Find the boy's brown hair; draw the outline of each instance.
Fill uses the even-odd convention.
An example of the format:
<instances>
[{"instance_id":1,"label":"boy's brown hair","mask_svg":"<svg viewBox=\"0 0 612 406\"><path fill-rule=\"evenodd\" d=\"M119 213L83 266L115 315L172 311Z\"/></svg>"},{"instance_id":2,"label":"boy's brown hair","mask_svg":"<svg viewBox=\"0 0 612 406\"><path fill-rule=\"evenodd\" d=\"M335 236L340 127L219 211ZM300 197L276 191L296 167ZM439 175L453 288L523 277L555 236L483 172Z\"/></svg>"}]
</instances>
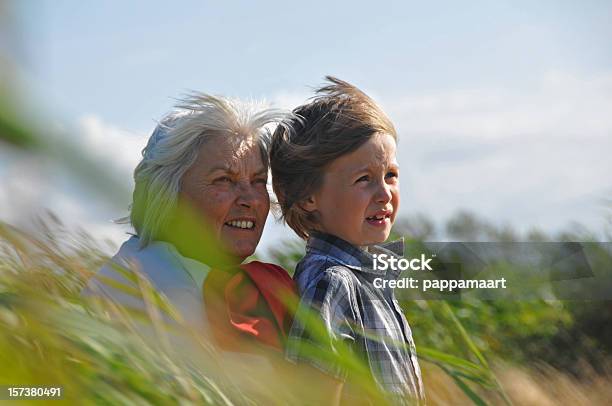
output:
<instances>
[{"instance_id":1,"label":"boy's brown hair","mask_svg":"<svg viewBox=\"0 0 612 406\"><path fill-rule=\"evenodd\" d=\"M279 125L273 135L270 151L270 160L273 188L278 200L282 216L288 225L302 238L307 239L312 231L317 230L318 221L315 213L302 209L302 203L322 186L326 167L336 159L357 149L376 134L389 134L397 141L396 131L390 120L371 98L354 86L335 77L327 76L326 79L331 83L318 89L312 101L293 110L295 116Z\"/></svg>"}]
</instances>

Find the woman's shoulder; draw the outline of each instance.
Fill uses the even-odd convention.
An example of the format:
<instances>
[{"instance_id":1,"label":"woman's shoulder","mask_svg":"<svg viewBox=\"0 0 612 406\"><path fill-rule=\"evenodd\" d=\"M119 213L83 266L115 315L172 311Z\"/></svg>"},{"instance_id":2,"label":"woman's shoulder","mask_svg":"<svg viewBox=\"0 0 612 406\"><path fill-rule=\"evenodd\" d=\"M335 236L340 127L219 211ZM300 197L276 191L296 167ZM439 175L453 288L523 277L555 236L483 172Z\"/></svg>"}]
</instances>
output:
<instances>
[{"instance_id":1,"label":"woman's shoulder","mask_svg":"<svg viewBox=\"0 0 612 406\"><path fill-rule=\"evenodd\" d=\"M251 274L265 275L265 276L291 280L291 277L287 271L281 266L280 266L266 262L256 261L252 261L243 265L239 266L244 270Z\"/></svg>"},{"instance_id":2,"label":"woman's shoulder","mask_svg":"<svg viewBox=\"0 0 612 406\"><path fill-rule=\"evenodd\" d=\"M242 264L240 268L247 269L251 269L257 272L260 272L277 275L283 277L285 276L290 277L288 273L285 269L278 265L255 260L248 263Z\"/></svg>"},{"instance_id":3,"label":"woman's shoulder","mask_svg":"<svg viewBox=\"0 0 612 406\"><path fill-rule=\"evenodd\" d=\"M191 284L188 276L182 271L183 267L171 248L166 243L153 243L141 248L139 237L133 236L123 243L115 255L107 261L91 279L90 283L98 283L102 280L118 280L124 283L134 284L135 280L134 273L136 272L144 276L159 288L174 287Z\"/></svg>"},{"instance_id":4,"label":"woman's shoulder","mask_svg":"<svg viewBox=\"0 0 612 406\"><path fill-rule=\"evenodd\" d=\"M294 288L294 284L293 280L287 271L280 266L274 264L257 261L253 261L241 265L240 268L247 273L254 282L259 285L264 285L267 283L272 283L284 285L292 289Z\"/></svg>"}]
</instances>

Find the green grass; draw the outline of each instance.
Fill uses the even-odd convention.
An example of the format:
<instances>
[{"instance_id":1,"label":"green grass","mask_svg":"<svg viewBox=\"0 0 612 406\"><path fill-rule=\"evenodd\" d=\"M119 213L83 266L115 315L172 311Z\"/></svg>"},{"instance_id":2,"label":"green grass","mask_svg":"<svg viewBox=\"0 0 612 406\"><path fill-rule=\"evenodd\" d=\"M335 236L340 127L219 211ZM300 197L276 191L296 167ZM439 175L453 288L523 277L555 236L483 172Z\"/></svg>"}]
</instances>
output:
<instances>
[{"instance_id":1,"label":"green grass","mask_svg":"<svg viewBox=\"0 0 612 406\"><path fill-rule=\"evenodd\" d=\"M63 385L66 402L84 404L198 404L203 403L226 404L267 404L271 398L278 404L299 403L298 395L302 390L290 376L258 376L261 386L255 390L234 384L244 379L237 377L244 372L226 364L223 357L208 342L184 325L172 306L137 273L119 269L131 283L126 285L114 284L114 288L138 297L146 303L144 310L126 308L108 300L82 297L81 291L88 279L107 259L101 247L84 233L72 237L55 217L39 224L40 230L34 236L2 223L0 229L0 385ZM466 341L479 361L474 362L433 349L421 348L421 360L438 366L452 377L467 396L479 404L486 402L476 393L480 390L501 391L493 373L483 356L470 342L468 334L464 332ZM368 376L368 370L348 348L338 347L338 353L343 365L364 392L374 397L379 395ZM324 326L311 322L313 335L324 335ZM312 348L312 357L325 357Z\"/></svg>"}]
</instances>

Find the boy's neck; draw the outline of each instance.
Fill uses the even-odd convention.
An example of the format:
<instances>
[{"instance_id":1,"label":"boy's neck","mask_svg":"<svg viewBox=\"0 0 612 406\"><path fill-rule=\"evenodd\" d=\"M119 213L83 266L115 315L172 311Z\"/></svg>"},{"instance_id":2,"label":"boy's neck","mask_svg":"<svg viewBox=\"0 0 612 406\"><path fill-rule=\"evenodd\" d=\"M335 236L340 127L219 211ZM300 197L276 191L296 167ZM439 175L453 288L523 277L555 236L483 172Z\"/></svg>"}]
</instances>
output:
<instances>
[{"instance_id":1,"label":"boy's neck","mask_svg":"<svg viewBox=\"0 0 612 406\"><path fill-rule=\"evenodd\" d=\"M316 231L311 232L310 237L313 238L311 237L319 238L327 236L341 241L351 246L360 250L368 252L371 245L375 245L376 244L366 245L358 245L350 242L332 233L318 230Z\"/></svg>"}]
</instances>

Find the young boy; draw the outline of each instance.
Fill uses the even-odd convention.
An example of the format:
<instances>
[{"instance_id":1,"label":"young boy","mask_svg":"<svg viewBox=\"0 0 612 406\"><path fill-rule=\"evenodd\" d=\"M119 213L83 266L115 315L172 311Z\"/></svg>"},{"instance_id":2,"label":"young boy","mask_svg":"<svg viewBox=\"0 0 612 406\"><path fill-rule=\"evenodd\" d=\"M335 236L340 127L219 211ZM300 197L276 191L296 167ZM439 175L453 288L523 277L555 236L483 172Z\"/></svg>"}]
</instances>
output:
<instances>
[{"instance_id":1,"label":"young boy","mask_svg":"<svg viewBox=\"0 0 612 406\"><path fill-rule=\"evenodd\" d=\"M339 349L349 347L367 366L378 388L396 400L410 402L423 400L423 388L410 327L391 290L374 288L374 278L398 278L398 272L373 270L373 254L403 255L403 242L391 244L386 248L375 246L388 238L399 207L399 169L396 159L396 132L393 125L373 100L354 86L333 77L327 77L330 84L319 89L313 101L294 110L296 118L278 127L273 136L270 154L274 188L284 220L299 236L307 240L306 256L298 263L294 276L301 299L287 344L286 355L290 361L309 363L341 382L351 378ZM307 315L314 312L325 330L324 335L312 333Z\"/></svg>"}]
</instances>

